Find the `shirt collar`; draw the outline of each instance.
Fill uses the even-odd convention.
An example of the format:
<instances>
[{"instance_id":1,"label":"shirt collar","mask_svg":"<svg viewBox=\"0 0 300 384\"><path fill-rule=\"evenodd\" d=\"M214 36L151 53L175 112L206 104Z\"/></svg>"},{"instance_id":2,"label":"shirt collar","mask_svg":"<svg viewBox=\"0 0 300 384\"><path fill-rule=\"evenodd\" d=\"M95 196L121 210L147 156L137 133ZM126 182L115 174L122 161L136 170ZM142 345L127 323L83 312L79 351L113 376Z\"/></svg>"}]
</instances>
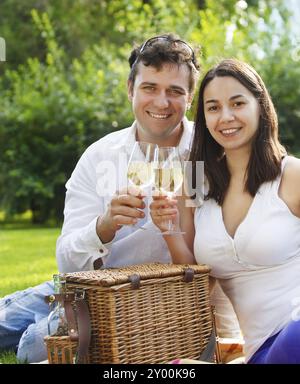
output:
<instances>
[{"instance_id":1,"label":"shirt collar","mask_svg":"<svg viewBox=\"0 0 300 384\"><path fill-rule=\"evenodd\" d=\"M185 115L182 121L183 125L183 132L178 146L180 155L186 160L187 160L190 150L191 143L193 131L193 122L189 121ZM133 146L136 141L136 134L137 124L135 120L132 125L129 127L127 132L120 141L116 147L121 148L129 154L131 153Z\"/></svg>"},{"instance_id":2,"label":"shirt collar","mask_svg":"<svg viewBox=\"0 0 300 384\"><path fill-rule=\"evenodd\" d=\"M190 122L185 116L182 122L183 124L183 133L180 140L179 145L179 152L183 159L188 160L189 155L192 142L194 126L194 124L191 120Z\"/></svg>"}]
</instances>

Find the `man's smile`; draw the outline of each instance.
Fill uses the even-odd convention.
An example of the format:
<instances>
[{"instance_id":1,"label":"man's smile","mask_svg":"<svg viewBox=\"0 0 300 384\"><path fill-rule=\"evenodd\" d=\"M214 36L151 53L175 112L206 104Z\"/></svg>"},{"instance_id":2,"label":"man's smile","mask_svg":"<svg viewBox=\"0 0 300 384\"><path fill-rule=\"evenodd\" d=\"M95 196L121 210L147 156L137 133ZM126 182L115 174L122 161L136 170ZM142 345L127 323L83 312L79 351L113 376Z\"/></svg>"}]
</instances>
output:
<instances>
[{"instance_id":1,"label":"man's smile","mask_svg":"<svg viewBox=\"0 0 300 384\"><path fill-rule=\"evenodd\" d=\"M149 111L147 111L147 114L151 117L153 118L163 120L161 119L166 119L172 115L170 114L163 114L153 113Z\"/></svg>"}]
</instances>

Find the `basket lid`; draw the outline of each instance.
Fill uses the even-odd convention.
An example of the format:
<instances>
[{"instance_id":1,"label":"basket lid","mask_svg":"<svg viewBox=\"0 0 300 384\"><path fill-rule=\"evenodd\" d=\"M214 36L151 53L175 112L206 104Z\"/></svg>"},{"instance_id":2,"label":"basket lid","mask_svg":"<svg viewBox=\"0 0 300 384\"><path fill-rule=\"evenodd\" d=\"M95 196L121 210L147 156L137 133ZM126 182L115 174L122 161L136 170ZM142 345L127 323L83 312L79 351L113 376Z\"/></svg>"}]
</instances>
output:
<instances>
[{"instance_id":1,"label":"basket lid","mask_svg":"<svg viewBox=\"0 0 300 384\"><path fill-rule=\"evenodd\" d=\"M98 270L76 272L72 273L64 273L67 282L71 282L85 284L89 285L89 284L101 286L110 286L132 282L132 277L137 275L140 280L145 280L157 278L185 275L187 270L191 271L195 274L207 274L210 270L209 266L202 264L193 265L189 264L173 264L152 263L148 264L143 264L135 265L119 268L110 268Z\"/></svg>"}]
</instances>

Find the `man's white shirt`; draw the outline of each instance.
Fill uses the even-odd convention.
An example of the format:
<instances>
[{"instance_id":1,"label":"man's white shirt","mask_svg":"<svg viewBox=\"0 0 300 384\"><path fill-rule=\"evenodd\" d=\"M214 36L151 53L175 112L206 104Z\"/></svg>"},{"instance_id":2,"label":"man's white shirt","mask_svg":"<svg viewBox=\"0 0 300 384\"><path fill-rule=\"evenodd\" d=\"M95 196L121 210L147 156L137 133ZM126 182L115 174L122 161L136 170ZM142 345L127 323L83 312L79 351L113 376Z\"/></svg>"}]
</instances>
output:
<instances>
[{"instance_id":1,"label":"man's white shirt","mask_svg":"<svg viewBox=\"0 0 300 384\"><path fill-rule=\"evenodd\" d=\"M138 226L144 225L148 230L140 230L135 226L123 226L116 234L111 243L103 244L96 232L96 222L98 217L103 215L114 194L127 184L127 163L134 144L136 140L136 121L131 127L109 134L88 147L79 160L70 178L66 184L66 194L64 214L64 222L61 235L57 241L56 254L58 266L61 272L70 272L95 269L93 264L99 257L103 258L104 267L114 267L151 262L171 262L170 254L163 238L151 221L150 216L146 209L146 218L138 221ZM189 153L193 130L193 123L184 118L183 123L183 131L178 148L181 156L186 160ZM149 204L149 198L144 201Z\"/></svg>"},{"instance_id":2,"label":"man's white shirt","mask_svg":"<svg viewBox=\"0 0 300 384\"><path fill-rule=\"evenodd\" d=\"M136 139L136 122L131 127L109 134L88 147L78 162L70 178L66 184L65 217L61 235L57 241L56 253L58 265L60 272L70 272L94 269L94 261L102 257L104 267L116 267L153 262L166 263L172 261L166 243L158 230L151 221L149 213L143 220L138 220L138 226L143 225L147 230L137 229L137 226L124 226L116 232L114 239L109 244L103 244L96 233L96 222L98 217L103 215L115 192L125 186L127 181L127 163ZM212 303L216 305L216 317L218 328L221 327L223 337L236 337L239 333L239 327L231 305L228 299L217 284L212 297ZM183 133L178 147L181 156L187 161L193 132L193 123L184 118L183 123Z\"/></svg>"}]
</instances>

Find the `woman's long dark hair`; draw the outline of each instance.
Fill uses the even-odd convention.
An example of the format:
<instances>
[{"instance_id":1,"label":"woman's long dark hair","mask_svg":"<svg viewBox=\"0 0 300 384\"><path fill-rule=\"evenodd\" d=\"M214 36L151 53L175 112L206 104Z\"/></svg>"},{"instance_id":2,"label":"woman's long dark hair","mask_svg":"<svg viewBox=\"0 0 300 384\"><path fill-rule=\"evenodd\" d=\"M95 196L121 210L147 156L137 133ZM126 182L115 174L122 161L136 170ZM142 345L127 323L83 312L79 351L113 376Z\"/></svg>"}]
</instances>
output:
<instances>
[{"instance_id":1,"label":"woman's long dark hair","mask_svg":"<svg viewBox=\"0 0 300 384\"><path fill-rule=\"evenodd\" d=\"M219 205L223 203L230 181L230 174L224 153L224 148L215 141L206 127L203 96L205 88L211 80L217 77L231 76L237 80L251 92L258 101L260 110L259 125L257 132L252 144L252 148L247 170L245 182L245 191L247 191L254 197L261 184L267 181L274 181L281 171L281 159L286 154L286 150L280 143L278 137L278 122L276 112L270 96L261 78L251 66L235 59L226 59L207 72L202 81L200 86L195 123L195 129L190 158L193 168L193 178L196 178L196 161L204 161L205 175L209 184L209 190L204 199L214 198Z\"/></svg>"}]
</instances>

